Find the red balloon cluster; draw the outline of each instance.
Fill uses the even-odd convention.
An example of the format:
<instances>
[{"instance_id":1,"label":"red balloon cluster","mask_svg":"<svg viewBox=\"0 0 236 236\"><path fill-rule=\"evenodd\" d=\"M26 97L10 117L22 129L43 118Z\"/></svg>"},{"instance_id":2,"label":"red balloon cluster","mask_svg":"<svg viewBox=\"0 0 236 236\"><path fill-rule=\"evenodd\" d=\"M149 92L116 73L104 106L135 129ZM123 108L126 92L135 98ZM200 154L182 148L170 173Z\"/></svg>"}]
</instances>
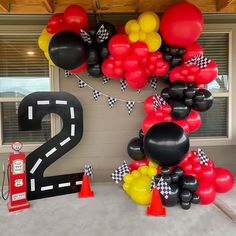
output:
<instances>
[{"instance_id":1,"label":"red balloon cluster","mask_svg":"<svg viewBox=\"0 0 236 236\"><path fill-rule=\"evenodd\" d=\"M165 122L172 122L177 124L183 128L186 133L188 133L196 131L201 125L201 117L197 111L193 110L192 110L187 118L180 120L173 119L170 114L171 112L171 106L167 104L163 104L162 106L158 106L157 109L155 109L153 100L153 96L149 96L144 102L144 109L147 114L142 123L142 129L145 134L153 125L154 125L158 123Z\"/></svg>"},{"instance_id":2,"label":"red balloon cluster","mask_svg":"<svg viewBox=\"0 0 236 236\"><path fill-rule=\"evenodd\" d=\"M80 34L80 29L84 29L84 30L88 29L89 25L88 16L86 12L83 8L78 5L72 5L68 7L67 7L64 13L59 13L55 14L48 20L48 24L46 28L48 33L54 34L64 30L69 30L77 33Z\"/></svg>"},{"instance_id":3,"label":"red balloon cluster","mask_svg":"<svg viewBox=\"0 0 236 236\"><path fill-rule=\"evenodd\" d=\"M121 34L117 34L110 39L108 47L109 48L110 56L103 62L102 67L102 71L104 75L110 78L115 79L121 79L125 77L127 81L128 86L136 90L145 87L148 82L148 77L153 76L164 76L168 72L169 68L169 64L162 59L162 53L158 52L150 53L147 46L144 42L139 42L131 43L126 35Z\"/></svg>"},{"instance_id":4,"label":"red balloon cluster","mask_svg":"<svg viewBox=\"0 0 236 236\"><path fill-rule=\"evenodd\" d=\"M224 193L229 191L233 187L234 181L234 177L227 169L220 167L214 167L214 162L209 159L207 165L201 163L196 151L190 151L186 156L179 164L178 166L181 166L186 174L196 177L199 182L199 186L196 192L200 197L200 204L208 204L212 203L215 199L217 193Z\"/></svg>"}]
</instances>

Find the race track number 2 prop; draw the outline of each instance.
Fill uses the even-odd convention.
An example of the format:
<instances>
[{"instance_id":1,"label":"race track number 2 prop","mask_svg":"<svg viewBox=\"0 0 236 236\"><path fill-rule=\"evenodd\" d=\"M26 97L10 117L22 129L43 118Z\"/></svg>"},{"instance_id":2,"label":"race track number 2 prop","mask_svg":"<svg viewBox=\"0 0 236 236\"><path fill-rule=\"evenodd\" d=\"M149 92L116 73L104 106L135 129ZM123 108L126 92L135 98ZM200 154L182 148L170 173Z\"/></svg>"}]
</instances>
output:
<instances>
[{"instance_id":1,"label":"race track number 2 prop","mask_svg":"<svg viewBox=\"0 0 236 236\"><path fill-rule=\"evenodd\" d=\"M41 121L46 114L55 113L61 117L63 121L63 127L60 133L59 133L27 156L26 161L27 183L27 198L30 200L48 197L72 193L80 191L82 181L83 173L76 173L56 176L44 177L44 170L79 143L83 134L83 112L82 107L77 98L70 94L65 92L36 92L30 94L24 98L20 104L18 112L18 119L20 130L41 130Z\"/></svg>"}]
</instances>

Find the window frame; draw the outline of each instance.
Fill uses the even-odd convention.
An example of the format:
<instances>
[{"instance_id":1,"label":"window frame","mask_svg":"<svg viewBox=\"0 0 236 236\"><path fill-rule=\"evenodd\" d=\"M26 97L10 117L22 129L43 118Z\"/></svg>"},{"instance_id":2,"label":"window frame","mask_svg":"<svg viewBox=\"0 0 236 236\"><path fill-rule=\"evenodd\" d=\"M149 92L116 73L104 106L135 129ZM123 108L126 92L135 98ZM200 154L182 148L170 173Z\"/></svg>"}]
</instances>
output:
<instances>
[{"instance_id":1,"label":"window frame","mask_svg":"<svg viewBox=\"0 0 236 236\"><path fill-rule=\"evenodd\" d=\"M0 35L37 35L39 36L42 30L45 26L43 25L0 25ZM2 107L1 107L3 102L19 102L25 97L0 97L0 153L8 153L12 151L11 146L10 144L3 144L2 121L2 117L1 113ZM51 91L60 91L59 80L59 68L54 66L49 66L50 90ZM61 128L60 119L55 114L51 114L51 137L55 136ZM41 145L43 144L41 143L23 143L23 151L26 152L30 152L34 150Z\"/></svg>"}]
</instances>

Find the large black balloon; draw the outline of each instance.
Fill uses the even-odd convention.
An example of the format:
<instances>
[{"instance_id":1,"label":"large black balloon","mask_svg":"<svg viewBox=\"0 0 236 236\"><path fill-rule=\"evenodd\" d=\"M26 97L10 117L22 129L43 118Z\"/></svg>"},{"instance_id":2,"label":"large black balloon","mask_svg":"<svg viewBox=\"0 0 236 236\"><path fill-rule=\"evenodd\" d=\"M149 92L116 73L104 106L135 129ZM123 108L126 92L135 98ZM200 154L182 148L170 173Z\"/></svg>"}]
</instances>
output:
<instances>
[{"instance_id":1,"label":"large black balloon","mask_svg":"<svg viewBox=\"0 0 236 236\"><path fill-rule=\"evenodd\" d=\"M194 104L193 102L192 108L198 111L203 112L208 110L212 106L213 102L214 99L212 95L208 90L204 89L200 89L196 94L194 100Z\"/></svg>"},{"instance_id":2,"label":"large black balloon","mask_svg":"<svg viewBox=\"0 0 236 236\"><path fill-rule=\"evenodd\" d=\"M172 166L176 165L183 159L185 154L189 151L189 137L180 126L174 123L168 122L164 122L156 124L150 128L144 138L144 149L145 153L152 161L157 163L161 166Z\"/></svg>"},{"instance_id":3,"label":"large black balloon","mask_svg":"<svg viewBox=\"0 0 236 236\"><path fill-rule=\"evenodd\" d=\"M161 198L163 205L170 207L177 205L179 201L179 196L180 190L178 186L179 185L173 184L170 185L171 189L171 193L168 195L168 199L167 199L162 195L161 194Z\"/></svg>"},{"instance_id":4,"label":"large black balloon","mask_svg":"<svg viewBox=\"0 0 236 236\"><path fill-rule=\"evenodd\" d=\"M134 137L136 138L131 139L127 147L127 151L129 156L134 160L143 160L145 156L143 150L142 143L138 137Z\"/></svg>"},{"instance_id":5,"label":"large black balloon","mask_svg":"<svg viewBox=\"0 0 236 236\"><path fill-rule=\"evenodd\" d=\"M78 67L84 63L86 61L87 57L87 52L84 41L83 40L78 34L71 31L62 31L60 32L55 34L52 38L49 44L49 54L51 59L54 63L54 64L63 69L68 70L72 70Z\"/></svg>"},{"instance_id":6,"label":"large black balloon","mask_svg":"<svg viewBox=\"0 0 236 236\"><path fill-rule=\"evenodd\" d=\"M172 108L171 115L173 118L179 120L177 119L182 119L187 118L190 113L191 109L181 101L177 101L173 100L170 103L170 104Z\"/></svg>"}]
</instances>

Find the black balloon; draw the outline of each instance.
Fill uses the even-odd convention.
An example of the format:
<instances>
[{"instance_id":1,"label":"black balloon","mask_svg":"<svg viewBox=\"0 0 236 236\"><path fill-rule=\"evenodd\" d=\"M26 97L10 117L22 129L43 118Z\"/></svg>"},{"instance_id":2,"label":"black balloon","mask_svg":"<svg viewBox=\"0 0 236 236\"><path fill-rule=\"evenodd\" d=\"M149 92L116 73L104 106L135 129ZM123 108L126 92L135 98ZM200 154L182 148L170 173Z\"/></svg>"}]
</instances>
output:
<instances>
[{"instance_id":1,"label":"black balloon","mask_svg":"<svg viewBox=\"0 0 236 236\"><path fill-rule=\"evenodd\" d=\"M192 192L195 192L196 191L198 186L198 182L196 178L194 176L186 175L182 178L182 184L181 184L183 189L186 189Z\"/></svg>"},{"instance_id":2,"label":"black balloon","mask_svg":"<svg viewBox=\"0 0 236 236\"><path fill-rule=\"evenodd\" d=\"M174 173L170 174L170 175L172 182L173 183L177 183L178 182L180 177L179 176L178 174Z\"/></svg>"},{"instance_id":3,"label":"black balloon","mask_svg":"<svg viewBox=\"0 0 236 236\"><path fill-rule=\"evenodd\" d=\"M189 98L185 98L184 103L185 105L189 107L193 105L193 99Z\"/></svg>"},{"instance_id":4,"label":"black balloon","mask_svg":"<svg viewBox=\"0 0 236 236\"><path fill-rule=\"evenodd\" d=\"M185 97L185 91L188 87L187 83L186 83L182 81L176 81L172 83L169 87L169 93L170 97L175 99L180 100Z\"/></svg>"},{"instance_id":5,"label":"black balloon","mask_svg":"<svg viewBox=\"0 0 236 236\"><path fill-rule=\"evenodd\" d=\"M182 209L186 210L190 209L191 205L191 202L181 202L181 205Z\"/></svg>"},{"instance_id":6,"label":"black balloon","mask_svg":"<svg viewBox=\"0 0 236 236\"><path fill-rule=\"evenodd\" d=\"M177 205L179 201L179 195L180 191L179 187L175 184L171 184L170 186L171 188L171 192L168 196L168 199L167 199L161 195L161 198L163 205L170 207Z\"/></svg>"},{"instance_id":7,"label":"black balloon","mask_svg":"<svg viewBox=\"0 0 236 236\"><path fill-rule=\"evenodd\" d=\"M191 109L181 101L176 101L172 100L170 103L170 104L172 108L171 115L173 118L179 120L177 119L182 119L187 118L190 113Z\"/></svg>"},{"instance_id":8,"label":"black balloon","mask_svg":"<svg viewBox=\"0 0 236 236\"><path fill-rule=\"evenodd\" d=\"M144 138L144 149L145 153L152 161L157 163L161 166L173 166L178 164L182 160L189 149L189 137L180 126L174 123L168 122L164 122L162 123L156 124L149 129Z\"/></svg>"},{"instance_id":9,"label":"black balloon","mask_svg":"<svg viewBox=\"0 0 236 236\"><path fill-rule=\"evenodd\" d=\"M190 202L192 198L192 193L188 190L184 190L180 193L180 197L181 201L186 202Z\"/></svg>"},{"instance_id":10,"label":"black balloon","mask_svg":"<svg viewBox=\"0 0 236 236\"><path fill-rule=\"evenodd\" d=\"M159 174L155 176L154 179L155 183L157 184L162 177L162 176L163 175Z\"/></svg>"},{"instance_id":11,"label":"black balloon","mask_svg":"<svg viewBox=\"0 0 236 236\"><path fill-rule=\"evenodd\" d=\"M186 98L190 98L190 99L194 97L195 96L197 91L196 90L195 88L191 87L189 87L189 88L185 90L185 94Z\"/></svg>"},{"instance_id":12,"label":"black balloon","mask_svg":"<svg viewBox=\"0 0 236 236\"><path fill-rule=\"evenodd\" d=\"M171 169L167 166L163 166L161 169L161 173L162 175L167 174L167 175L171 173Z\"/></svg>"},{"instance_id":13,"label":"black balloon","mask_svg":"<svg viewBox=\"0 0 236 236\"><path fill-rule=\"evenodd\" d=\"M162 177L165 182L169 185L171 184L172 180L171 176L167 174L163 174Z\"/></svg>"},{"instance_id":14,"label":"black balloon","mask_svg":"<svg viewBox=\"0 0 236 236\"><path fill-rule=\"evenodd\" d=\"M173 173L177 174L179 177L180 178L184 176L184 170L179 166L177 166L173 168Z\"/></svg>"},{"instance_id":15,"label":"black balloon","mask_svg":"<svg viewBox=\"0 0 236 236\"><path fill-rule=\"evenodd\" d=\"M138 137L134 137L136 138L131 139L127 147L127 151L129 156L134 160L143 160L145 157L143 150L142 143L141 143L139 138Z\"/></svg>"},{"instance_id":16,"label":"black balloon","mask_svg":"<svg viewBox=\"0 0 236 236\"><path fill-rule=\"evenodd\" d=\"M102 75L101 65L99 64L95 64L89 65L88 63L87 67L87 71L91 76L96 77L101 77Z\"/></svg>"},{"instance_id":17,"label":"black balloon","mask_svg":"<svg viewBox=\"0 0 236 236\"><path fill-rule=\"evenodd\" d=\"M200 196L198 194L194 193L191 200L191 203L195 204L199 204L200 202Z\"/></svg>"},{"instance_id":18,"label":"black balloon","mask_svg":"<svg viewBox=\"0 0 236 236\"><path fill-rule=\"evenodd\" d=\"M54 64L63 69L68 70L72 70L78 67L84 63L86 61L87 57L87 52L84 41L83 40L78 34L70 31L63 31L56 33L52 38L49 44L49 54L51 59L54 63Z\"/></svg>"},{"instance_id":19,"label":"black balloon","mask_svg":"<svg viewBox=\"0 0 236 236\"><path fill-rule=\"evenodd\" d=\"M87 63L89 65L97 64L99 62L99 58L98 53L96 49L92 47L91 46L88 50L88 54Z\"/></svg>"},{"instance_id":20,"label":"black balloon","mask_svg":"<svg viewBox=\"0 0 236 236\"><path fill-rule=\"evenodd\" d=\"M170 97L169 93L169 89L168 88L164 88L161 92L161 94L162 98L166 100L167 102Z\"/></svg>"},{"instance_id":21,"label":"black balloon","mask_svg":"<svg viewBox=\"0 0 236 236\"><path fill-rule=\"evenodd\" d=\"M103 62L110 54L108 48L108 42L108 41L101 44L98 45L97 49L100 56L100 58Z\"/></svg>"},{"instance_id":22,"label":"black balloon","mask_svg":"<svg viewBox=\"0 0 236 236\"><path fill-rule=\"evenodd\" d=\"M196 96L194 98L194 102L192 106L192 108L196 110L201 112L206 111L212 106L213 102L214 99L212 95L208 90L204 89L200 89L196 94ZM199 97L197 100L197 96L202 98L200 99Z\"/></svg>"}]
</instances>

